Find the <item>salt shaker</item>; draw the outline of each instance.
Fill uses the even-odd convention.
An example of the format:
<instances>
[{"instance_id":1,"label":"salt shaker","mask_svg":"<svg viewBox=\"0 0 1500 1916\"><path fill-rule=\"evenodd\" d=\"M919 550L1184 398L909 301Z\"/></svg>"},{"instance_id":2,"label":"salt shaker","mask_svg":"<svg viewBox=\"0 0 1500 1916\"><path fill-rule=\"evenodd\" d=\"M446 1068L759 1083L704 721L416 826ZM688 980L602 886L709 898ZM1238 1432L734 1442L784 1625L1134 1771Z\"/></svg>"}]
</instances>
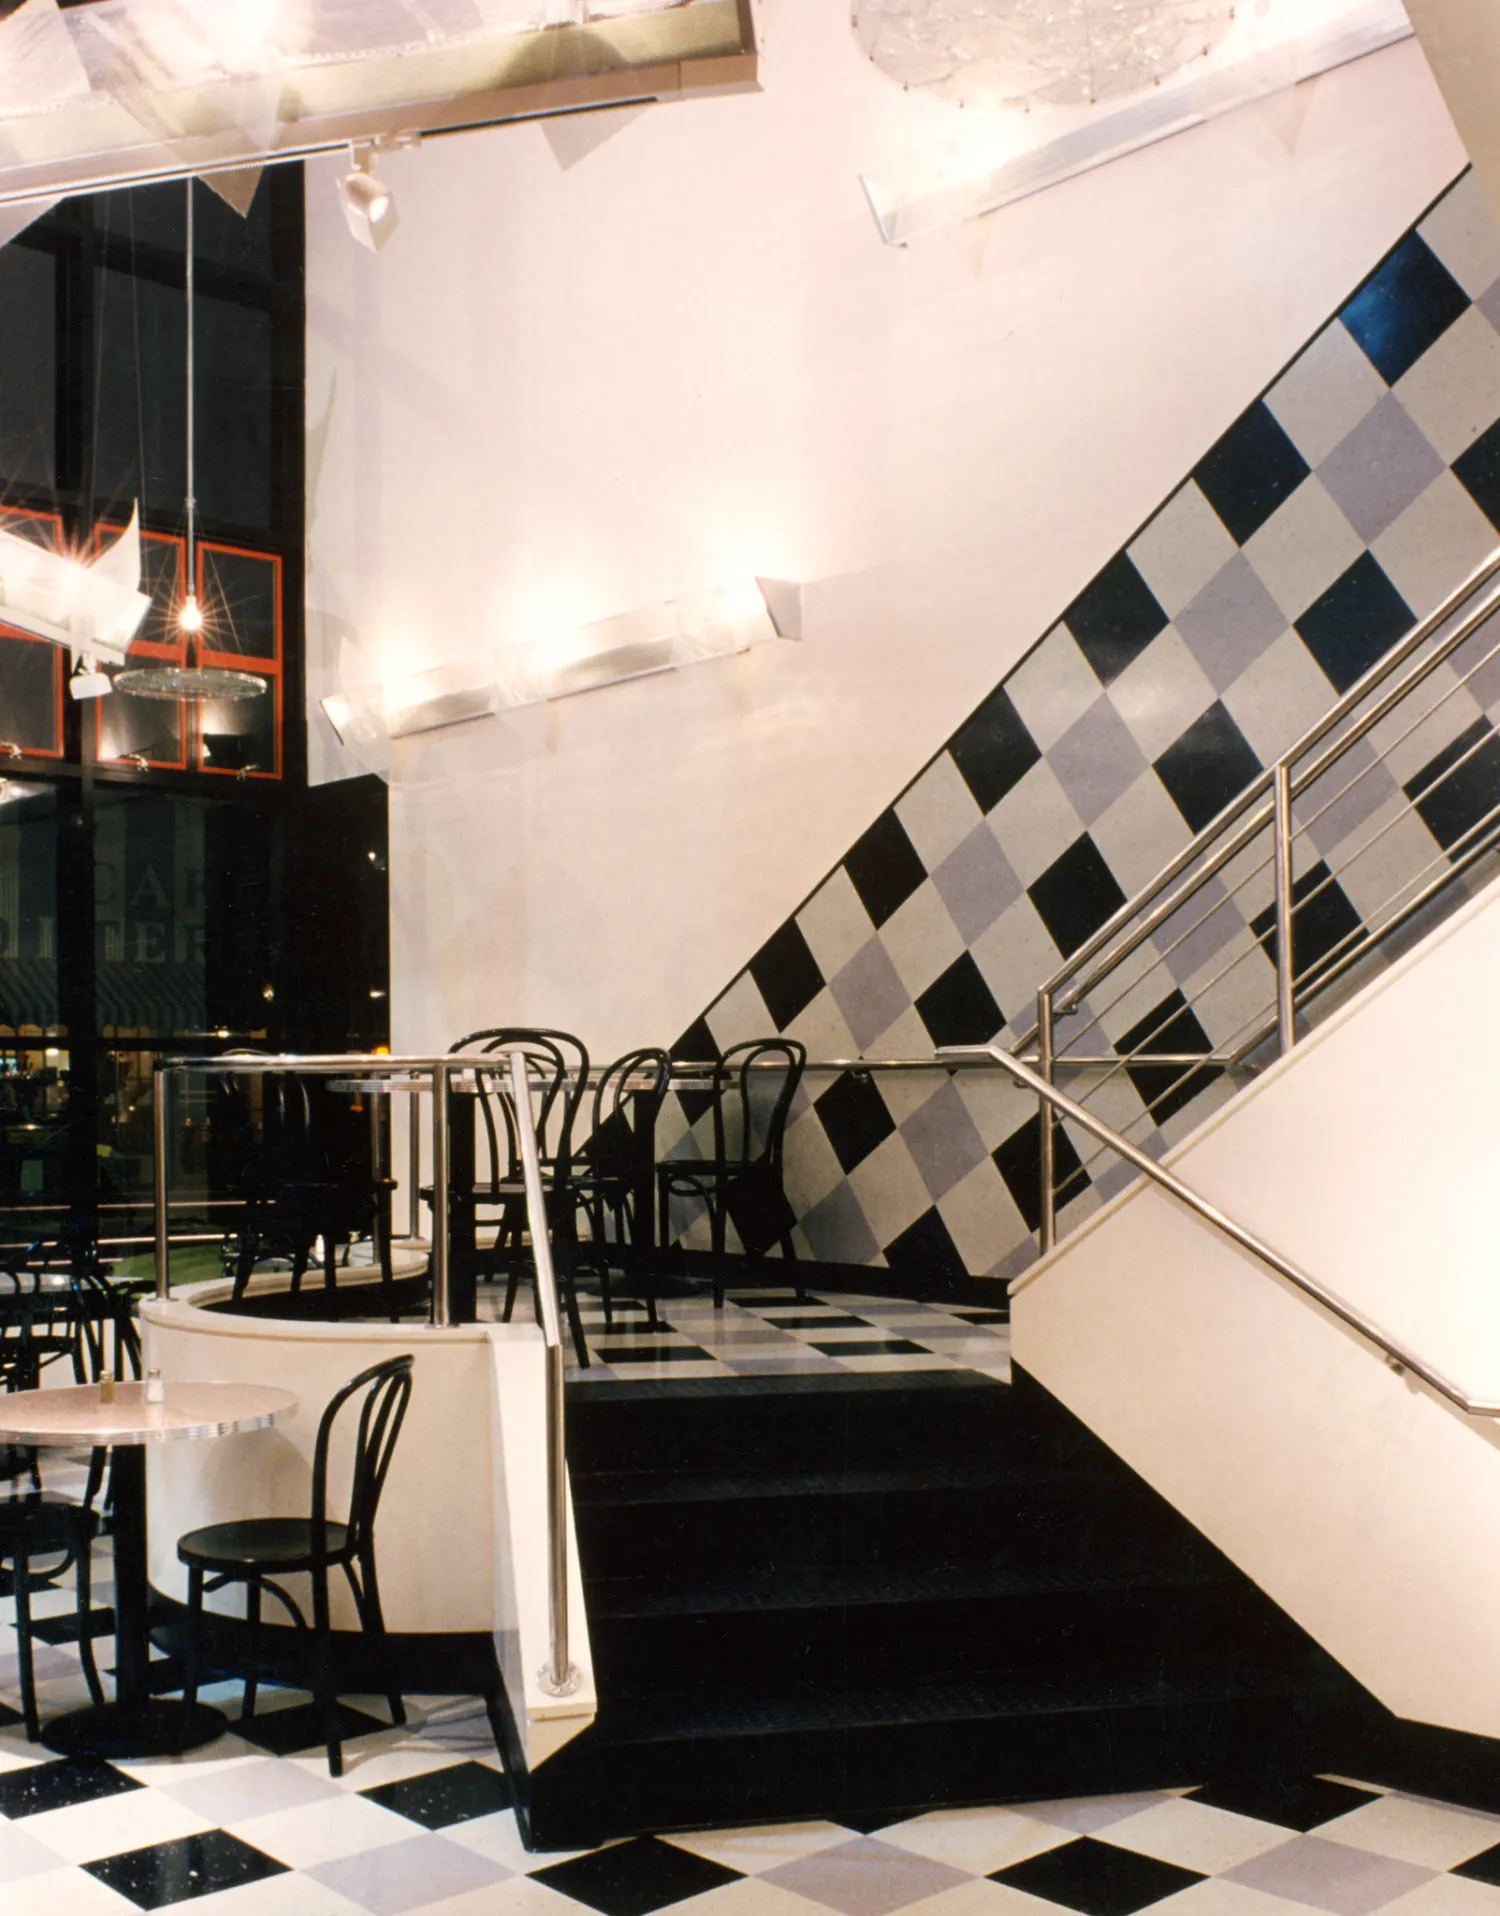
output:
<instances>
[{"instance_id":1,"label":"salt shaker","mask_svg":"<svg viewBox=\"0 0 1500 1916\"><path fill-rule=\"evenodd\" d=\"M99 1401L103 1404L112 1404L115 1400L115 1379L113 1371L109 1370L100 1371L98 1382L99 1392Z\"/></svg>"},{"instance_id":2,"label":"salt shaker","mask_svg":"<svg viewBox=\"0 0 1500 1916\"><path fill-rule=\"evenodd\" d=\"M146 1378L145 1401L149 1404L159 1404L164 1402L164 1387L160 1369L149 1369Z\"/></svg>"}]
</instances>

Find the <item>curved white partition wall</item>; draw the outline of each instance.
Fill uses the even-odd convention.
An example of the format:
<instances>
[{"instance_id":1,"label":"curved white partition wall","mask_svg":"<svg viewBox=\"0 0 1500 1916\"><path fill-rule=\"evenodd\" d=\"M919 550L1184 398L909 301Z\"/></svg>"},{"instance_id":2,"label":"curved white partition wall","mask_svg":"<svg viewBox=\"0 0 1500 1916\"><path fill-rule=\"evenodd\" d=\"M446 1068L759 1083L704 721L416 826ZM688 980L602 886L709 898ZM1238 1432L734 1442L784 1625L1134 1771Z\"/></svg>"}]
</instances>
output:
<instances>
[{"instance_id":1,"label":"curved white partition wall","mask_svg":"<svg viewBox=\"0 0 1500 1916\"><path fill-rule=\"evenodd\" d=\"M489 1631L528 1767L534 1767L593 1720L595 1695L570 1505L568 1549L572 1655L582 1680L565 1699L548 1695L538 1680L548 1655L544 1342L531 1324L438 1327L377 1321L322 1323L233 1314L204 1308L229 1296L229 1286L215 1283L141 1308L145 1361L166 1379L272 1383L296 1394L298 1410L269 1429L202 1443L152 1447L148 1460L149 1576L155 1591L185 1602L187 1574L176 1558L177 1537L201 1524L249 1516L307 1514L314 1443L321 1411L338 1386L364 1368L402 1352L415 1356L414 1389L378 1515L375 1547L387 1630L432 1637ZM331 1590L334 1629L359 1628L347 1588L338 1577ZM208 1601L229 1615L243 1616L243 1586L230 1586ZM330 1485L331 1508L341 1510L348 1491L335 1446Z\"/></svg>"}]
</instances>

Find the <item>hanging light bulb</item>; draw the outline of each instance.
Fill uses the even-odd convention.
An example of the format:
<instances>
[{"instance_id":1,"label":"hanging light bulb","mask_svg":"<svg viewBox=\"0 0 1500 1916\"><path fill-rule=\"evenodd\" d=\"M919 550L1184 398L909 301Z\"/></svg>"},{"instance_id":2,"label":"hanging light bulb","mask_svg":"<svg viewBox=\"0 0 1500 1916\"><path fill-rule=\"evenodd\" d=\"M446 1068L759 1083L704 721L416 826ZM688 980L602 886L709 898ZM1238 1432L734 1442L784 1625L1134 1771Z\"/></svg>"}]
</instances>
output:
<instances>
[{"instance_id":1,"label":"hanging light bulb","mask_svg":"<svg viewBox=\"0 0 1500 1916\"><path fill-rule=\"evenodd\" d=\"M338 183L340 201L353 238L372 251L378 251L386 242L398 225L398 216L392 191L374 175L375 146L370 143L359 143L350 148L352 168Z\"/></svg>"},{"instance_id":2,"label":"hanging light bulb","mask_svg":"<svg viewBox=\"0 0 1500 1916\"><path fill-rule=\"evenodd\" d=\"M187 181L186 260L186 490L185 505L187 591L175 619L181 633L192 638L202 632L206 617L195 590L197 566L197 502L195 492L195 259L192 179ZM268 681L257 675L232 669L197 665L164 665L126 669L115 676L113 689L137 696L164 700L243 699L264 694Z\"/></svg>"}]
</instances>

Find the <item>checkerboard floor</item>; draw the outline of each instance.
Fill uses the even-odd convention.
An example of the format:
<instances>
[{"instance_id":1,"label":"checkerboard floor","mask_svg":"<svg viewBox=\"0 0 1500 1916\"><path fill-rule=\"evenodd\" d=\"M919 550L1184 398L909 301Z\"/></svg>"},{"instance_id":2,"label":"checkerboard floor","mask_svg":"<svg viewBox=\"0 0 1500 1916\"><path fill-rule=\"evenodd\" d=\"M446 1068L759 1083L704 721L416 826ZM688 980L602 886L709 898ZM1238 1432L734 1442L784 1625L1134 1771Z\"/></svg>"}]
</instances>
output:
<instances>
[{"instance_id":1,"label":"checkerboard floor","mask_svg":"<svg viewBox=\"0 0 1500 1916\"><path fill-rule=\"evenodd\" d=\"M580 1314L591 1357L589 1368L569 1367L569 1382L949 1370L966 1369L1009 1382L1009 1327L1005 1311L970 1305L933 1305L886 1297L804 1290L729 1290L724 1307L716 1310L708 1293L662 1300L658 1307L659 1330L651 1331L645 1306L628 1297L613 1305L611 1326L598 1299L580 1296ZM503 1302L503 1287L481 1289L480 1318L498 1318Z\"/></svg>"},{"instance_id":2,"label":"checkerboard floor","mask_svg":"<svg viewBox=\"0 0 1500 1916\"><path fill-rule=\"evenodd\" d=\"M887 1825L865 1820L703 1830L619 1841L593 1851L539 1854L523 1850L483 1713L470 1698L410 1698L410 1724L391 1728L377 1699L355 1699L343 1778L330 1779L320 1753L302 1745L314 1731L302 1696L269 1690L256 1743L237 1733L184 1758L105 1764L61 1760L27 1743L13 1720L0 1727L0 1909L8 1916L104 1916L194 1902L209 1916L565 1916L568 1910L639 1916L670 1907L699 1916L883 1916L914 1909L926 1916L1126 1916L1155 1907L1185 1916L1378 1916L1500 1916L1500 1817L1330 1777L1249 1772L1203 1787L1116 1797L931 1812ZM38 1650L45 1715L83 1699L76 1658L63 1646ZM16 1671L9 1599L0 1604L0 1716L14 1714ZM60 1590L41 1606L59 1613L70 1599ZM234 1686L213 1693L234 1712Z\"/></svg>"}]
</instances>

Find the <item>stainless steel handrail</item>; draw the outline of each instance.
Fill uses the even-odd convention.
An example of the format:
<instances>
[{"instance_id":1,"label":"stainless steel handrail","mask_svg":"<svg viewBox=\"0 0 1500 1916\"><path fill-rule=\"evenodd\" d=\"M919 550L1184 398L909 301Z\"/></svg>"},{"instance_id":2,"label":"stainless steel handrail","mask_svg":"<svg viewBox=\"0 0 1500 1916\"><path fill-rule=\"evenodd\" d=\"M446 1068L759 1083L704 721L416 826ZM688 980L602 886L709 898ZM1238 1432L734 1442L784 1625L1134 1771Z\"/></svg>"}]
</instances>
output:
<instances>
[{"instance_id":1,"label":"stainless steel handrail","mask_svg":"<svg viewBox=\"0 0 1500 1916\"><path fill-rule=\"evenodd\" d=\"M357 1076L431 1091L433 1168L432 1323L440 1327L453 1324L449 1279L448 1196L450 1170L448 1104L453 1080L471 1073L477 1078L508 1076L521 1157L546 1358L545 1411L548 1532L549 1661L537 1675L542 1688L551 1696L566 1696L576 1691L581 1677L569 1657L567 1492L564 1359L559 1308L525 1050L512 1047L479 1054L449 1053L434 1056L261 1054L159 1059L153 1071L155 1237L158 1299L170 1295L170 1259L168 1141L172 1086L192 1076L257 1075L286 1072L325 1077Z\"/></svg>"},{"instance_id":2,"label":"stainless steel handrail","mask_svg":"<svg viewBox=\"0 0 1500 1916\"><path fill-rule=\"evenodd\" d=\"M943 1047L939 1056L960 1063L986 1054L1050 1107L1113 1150L1205 1222L1274 1271L1381 1352L1393 1369L1419 1378L1457 1408L1474 1416L1500 1417L1500 1400L1473 1397L1414 1351L1244 1227L1076 1101L1067 1097L1021 1060L997 1046Z\"/></svg>"},{"instance_id":3,"label":"stainless steel handrail","mask_svg":"<svg viewBox=\"0 0 1500 1916\"><path fill-rule=\"evenodd\" d=\"M1059 1016L1087 992L1087 982L1059 997L1059 988L1093 960L1143 909L1144 905L1210 852L1217 839L1259 801L1273 791L1276 766L1264 770L1058 968L1040 988L1052 996ZM1364 674L1280 758L1279 763L1293 767L1343 723L1500 570L1499 547L1463 583ZM1292 782L1298 791L1316 780L1339 755L1383 718L1391 707L1500 607L1499 594L1446 638L1437 650L1380 705ZM1190 896L1193 890L1247 844L1273 818L1273 807L1268 804L1237 833L1231 846L1211 854L1211 861L1153 914L1151 924L1095 968L1095 977L1119 962Z\"/></svg>"}]
</instances>

